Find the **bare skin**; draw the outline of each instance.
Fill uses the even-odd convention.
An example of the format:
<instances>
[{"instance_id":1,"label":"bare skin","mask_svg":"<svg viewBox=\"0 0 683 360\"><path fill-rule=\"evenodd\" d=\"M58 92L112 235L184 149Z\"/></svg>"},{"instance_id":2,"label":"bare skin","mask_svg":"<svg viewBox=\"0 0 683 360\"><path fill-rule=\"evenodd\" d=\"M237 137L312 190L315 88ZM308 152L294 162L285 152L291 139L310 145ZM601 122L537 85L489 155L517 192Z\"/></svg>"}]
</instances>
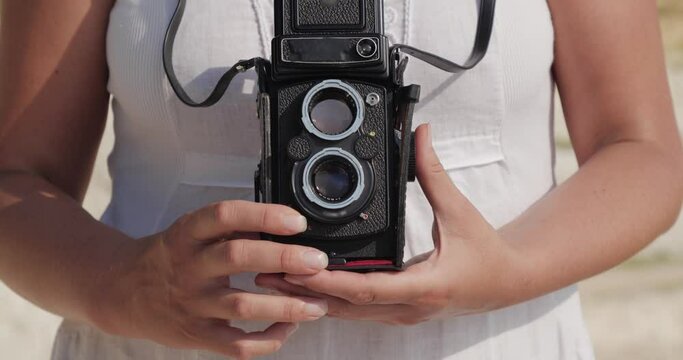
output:
<instances>
[{"instance_id":1,"label":"bare skin","mask_svg":"<svg viewBox=\"0 0 683 360\"><path fill-rule=\"evenodd\" d=\"M424 127L418 132L420 181L434 208L436 251L414 260L412 265L403 273L354 274L301 267L309 249L268 244L269 249L301 261L261 264L263 270L234 258L235 242L248 246L238 234L255 228L239 229L220 209L251 208L246 204L222 203L183 218L167 231L137 242L89 217L80 206L104 124L107 104L104 38L111 1L64 0L4 1L0 50L0 252L0 278L20 294L47 310L126 336L149 338L172 346L208 349L244 358L277 350L292 329L281 322L308 320L302 312L289 318L282 313L270 315L277 324L264 333L244 334L223 327L219 332L207 318L252 318L257 300L220 302L235 292L223 288L223 294L196 291L215 283L203 268L209 265L205 257L190 256L183 250L193 246L199 253L212 254L217 247L224 246L226 260L220 270L225 277L237 271L260 270L259 284L297 296L267 298L273 302L296 302L302 310L310 295L327 301L332 316L410 325L438 317L485 311L530 299L610 268L638 251L671 225L681 207L683 188L683 158L666 79L654 0L567 1L549 0L557 31L555 73L581 170L509 225L493 230L451 183L429 145L429 133ZM270 214L257 228L291 232L282 220L293 211L282 207L256 206L252 210ZM154 301L170 288L180 289L192 316L184 317ZM159 331L156 321L168 315L175 324L192 324ZM149 286L135 302L129 295L149 279L164 279ZM192 269L190 280L173 277L177 265ZM210 315L200 312L202 300L219 305ZM194 231L212 226L219 231L197 235ZM260 254L267 250L254 248L252 252ZM280 271L289 275L267 275Z\"/></svg>"},{"instance_id":2,"label":"bare skin","mask_svg":"<svg viewBox=\"0 0 683 360\"><path fill-rule=\"evenodd\" d=\"M294 235L306 229L306 219L295 211L283 206L228 201L211 205L183 217L165 231L137 241L92 219L81 207L106 119L108 98L105 42L108 14L113 1L77 0L2 1L0 52L0 236L0 278L16 292L48 311L122 336L150 339L166 345L181 348L204 349L243 359L275 352L296 328L298 322L314 320L326 315L325 301L306 297L251 294L230 288L229 276L241 272L313 274L327 266L326 254L314 249L253 240L255 232ZM247 333L229 326L229 320L268 320L274 324L263 332Z\"/></svg>"},{"instance_id":3,"label":"bare skin","mask_svg":"<svg viewBox=\"0 0 683 360\"><path fill-rule=\"evenodd\" d=\"M262 275L257 279L261 286L279 290L284 293L319 297L328 300L330 316L397 324L413 324L440 317L482 312L515 304L564 287L613 267L636 253L672 225L680 211L683 193L683 155L668 85L655 0L566 1L550 0L556 35L554 72L580 170L566 182L548 194L514 221L497 230L493 229L451 183L432 150L425 128L418 131L418 177L435 213L434 239L436 251L418 258L402 273L356 274L324 271L312 276Z\"/></svg>"}]
</instances>

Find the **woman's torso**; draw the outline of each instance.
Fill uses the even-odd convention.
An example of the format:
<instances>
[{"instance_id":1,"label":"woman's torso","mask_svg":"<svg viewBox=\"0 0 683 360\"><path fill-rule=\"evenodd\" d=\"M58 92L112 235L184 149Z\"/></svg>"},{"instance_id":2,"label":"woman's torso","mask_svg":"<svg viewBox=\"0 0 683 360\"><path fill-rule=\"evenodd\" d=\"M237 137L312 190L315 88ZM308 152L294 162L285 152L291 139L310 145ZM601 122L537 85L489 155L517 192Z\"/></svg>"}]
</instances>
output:
<instances>
[{"instance_id":1,"label":"woman's torso","mask_svg":"<svg viewBox=\"0 0 683 360\"><path fill-rule=\"evenodd\" d=\"M107 44L116 141L109 163L113 182L113 199L102 220L136 238L165 229L180 215L217 200L253 198L253 177L260 151L259 124L255 116L255 73L239 75L220 104L207 109L191 109L181 104L168 85L161 61L162 39L177 0L118 0L111 14ZM550 68L553 60L553 28L545 0L499 0L494 34L488 55L476 69L460 75L450 75L413 59L408 67L406 82L422 85L422 98L415 115L415 124L432 123L435 147L454 182L494 226L499 227L516 217L553 187L552 105L553 85ZM528 302L493 312L403 327L328 319L305 324L273 359L592 359L592 352L582 319L577 291L573 286ZM272 0L206 0L190 3L177 40L174 62L179 79L196 100L208 94L226 67L243 58L268 55L272 30ZM385 0L386 31L393 42L403 42L462 61L469 51L476 23L476 2L437 0L429 1ZM80 324L64 323L55 345L53 359L212 359L221 357L203 352L173 350L150 342L112 337ZM408 194L406 258L431 250L431 211L418 186L411 183ZM239 287L253 289L252 277L244 275L233 280Z\"/></svg>"}]
</instances>

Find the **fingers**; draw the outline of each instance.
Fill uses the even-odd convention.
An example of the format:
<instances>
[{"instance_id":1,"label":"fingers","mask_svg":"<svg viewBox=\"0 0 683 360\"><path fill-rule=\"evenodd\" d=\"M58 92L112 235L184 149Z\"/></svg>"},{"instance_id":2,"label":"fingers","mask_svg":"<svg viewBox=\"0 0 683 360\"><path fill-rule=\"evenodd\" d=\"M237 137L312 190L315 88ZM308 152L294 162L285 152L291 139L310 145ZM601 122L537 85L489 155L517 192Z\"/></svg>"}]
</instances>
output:
<instances>
[{"instance_id":1,"label":"fingers","mask_svg":"<svg viewBox=\"0 0 683 360\"><path fill-rule=\"evenodd\" d=\"M274 290L282 294L327 300L329 305L329 301L334 301L334 299L341 300L328 295L319 293L298 285L295 285L286 281L283 274L258 274L255 279L255 284L260 287L265 289Z\"/></svg>"},{"instance_id":2,"label":"fingers","mask_svg":"<svg viewBox=\"0 0 683 360\"><path fill-rule=\"evenodd\" d=\"M435 212L442 212L451 208L454 202L463 200L467 201L464 197L457 189L442 165L432 146L431 129L430 125L421 125L416 130L415 134L417 167L416 172L420 185Z\"/></svg>"},{"instance_id":3,"label":"fingers","mask_svg":"<svg viewBox=\"0 0 683 360\"><path fill-rule=\"evenodd\" d=\"M294 235L305 231L307 227L306 218L294 210L285 206L273 204L263 204L244 201L224 201L207 206L189 215L184 225L188 234L195 240L210 240L229 235L235 232L260 232L278 235Z\"/></svg>"},{"instance_id":4,"label":"fingers","mask_svg":"<svg viewBox=\"0 0 683 360\"><path fill-rule=\"evenodd\" d=\"M364 274L340 271L330 271L324 270L314 275L285 275L284 279L290 283L304 287L316 292L344 299L354 304L360 305L375 304L405 304L419 298L428 290L428 282L408 271L394 273L380 272Z\"/></svg>"},{"instance_id":5,"label":"fingers","mask_svg":"<svg viewBox=\"0 0 683 360\"><path fill-rule=\"evenodd\" d=\"M328 259L326 254L316 249L302 246L283 244L260 240L226 240L211 245L202 251L199 264L202 274L210 277L227 275L240 272L280 273L301 274L313 274L327 267Z\"/></svg>"},{"instance_id":6,"label":"fingers","mask_svg":"<svg viewBox=\"0 0 683 360\"><path fill-rule=\"evenodd\" d=\"M408 305L355 305L345 300L313 292L305 288L286 282L281 276L275 275L266 275L260 274L256 280L257 285L269 289L275 290L284 294L324 298L328 305L327 316L332 317L350 320L364 320L406 325L419 322L415 315L415 307Z\"/></svg>"},{"instance_id":7,"label":"fingers","mask_svg":"<svg viewBox=\"0 0 683 360\"><path fill-rule=\"evenodd\" d=\"M230 320L268 321L269 322L299 322L316 320L326 315L327 311L327 304L324 300L312 298L257 294L231 289L219 292L215 296L203 297L198 307L201 316L208 318L216 318Z\"/></svg>"},{"instance_id":8,"label":"fingers","mask_svg":"<svg viewBox=\"0 0 683 360\"><path fill-rule=\"evenodd\" d=\"M278 351L286 341L298 328L298 324L288 323L275 323L265 330L258 332L246 333L242 330L230 327L226 323L214 322L204 333L201 338L205 342L204 347L212 351L242 360L251 359L255 357L267 355Z\"/></svg>"},{"instance_id":9,"label":"fingers","mask_svg":"<svg viewBox=\"0 0 683 360\"><path fill-rule=\"evenodd\" d=\"M400 304L390 305L356 305L343 300L329 301L328 317L351 320L374 321L395 324L408 324L408 318L414 311L414 307L409 305Z\"/></svg>"}]
</instances>

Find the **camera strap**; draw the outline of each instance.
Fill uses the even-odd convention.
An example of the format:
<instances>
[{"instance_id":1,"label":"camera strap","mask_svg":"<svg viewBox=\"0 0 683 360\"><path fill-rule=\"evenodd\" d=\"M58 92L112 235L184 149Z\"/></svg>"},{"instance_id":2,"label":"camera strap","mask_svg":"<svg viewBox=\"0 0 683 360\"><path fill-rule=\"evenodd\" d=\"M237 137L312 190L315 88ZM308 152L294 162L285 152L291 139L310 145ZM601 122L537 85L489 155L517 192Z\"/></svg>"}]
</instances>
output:
<instances>
[{"instance_id":1,"label":"camera strap","mask_svg":"<svg viewBox=\"0 0 683 360\"><path fill-rule=\"evenodd\" d=\"M236 75L255 67L259 75L259 85L262 91L264 89L269 61L263 58L257 57L251 59L239 61L224 73L211 93L205 100L198 102L194 101L185 91L176 76L172 62L175 39L182 20L186 5L186 0L178 0L177 6L173 14L164 39L163 48L163 65L171 86L179 99L189 107L210 107L220 100ZM496 0L481 0L480 4L476 34L472 52L467 60L461 65L434 54L416 48L408 45L399 44L392 46L391 53L400 61L401 53L407 54L447 72L456 73L472 69L483 59L488 49L493 28Z\"/></svg>"},{"instance_id":2,"label":"camera strap","mask_svg":"<svg viewBox=\"0 0 683 360\"><path fill-rule=\"evenodd\" d=\"M164 40L163 47L163 65L171 86L179 99L188 106L193 107L210 107L220 100L236 75L255 67L259 75L259 86L263 91L265 78L263 75L267 73L267 68L268 60L258 57L246 60L241 60L232 66L228 71L224 73L211 93L206 99L200 102L194 101L185 91L176 76L172 62L175 39L182 20L186 5L186 0L178 0L178 3L168 27Z\"/></svg>"},{"instance_id":3,"label":"camera strap","mask_svg":"<svg viewBox=\"0 0 683 360\"><path fill-rule=\"evenodd\" d=\"M481 0L480 5L475 39L472 51L468 59L462 64L458 64L434 54L424 51L408 45L398 44L392 46L392 54L398 54L401 52L407 54L423 61L444 71L452 73L456 73L468 70L474 68L484 57L488 49L492 33L495 14L495 8L496 0Z\"/></svg>"}]
</instances>

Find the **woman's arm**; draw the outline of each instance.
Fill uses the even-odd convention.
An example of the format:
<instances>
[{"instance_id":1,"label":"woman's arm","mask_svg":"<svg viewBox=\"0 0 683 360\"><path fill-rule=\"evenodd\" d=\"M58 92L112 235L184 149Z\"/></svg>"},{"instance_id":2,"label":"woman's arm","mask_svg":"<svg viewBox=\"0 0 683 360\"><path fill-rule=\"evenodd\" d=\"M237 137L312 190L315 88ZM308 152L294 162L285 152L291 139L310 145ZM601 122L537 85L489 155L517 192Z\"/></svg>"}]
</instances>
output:
<instances>
[{"instance_id":1,"label":"woman's arm","mask_svg":"<svg viewBox=\"0 0 683 360\"><path fill-rule=\"evenodd\" d=\"M604 271L632 256L671 226L679 214L683 193L683 153L673 111L659 28L656 0L568 1L550 0L556 35L556 58L554 70L571 138L580 166L579 171L520 217L500 230L502 237L511 242L526 259L523 263L528 282L520 293L521 299L547 292Z\"/></svg>"},{"instance_id":2,"label":"woman's arm","mask_svg":"<svg viewBox=\"0 0 683 360\"><path fill-rule=\"evenodd\" d=\"M365 275L323 271L313 276L282 276L262 275L256 280L263 286L286 292L327 298L332 316L396 323L414 323L440 316L484 311L517 303L566 286L608 269L633 255L671 226L680 210L683 193L683 154L673 112L666 74L655 0L564 1L550 0L556 35L556 58L554 68L572 140L581 166L577 174L551 192L517 219L497 231L486 225L481 216L453 186L430 148L424 129L418 129L418 178L435 212L435 251L420 258L402 273Z\"/></svg>"},{"instance_id":3,"label":"woman's arm","mask_svg":"<svg viewBox=\"0 0 683 360\"><path fill-rule=\"evenodd\" d=\"M26 0L22 1L2 1L0 40L0 277L16 291L46 309L71 318L84 321L91 320L85 302L96 289L89 287L95 274L92 270L129 238L99 224L82 209L79 203L84 196L106 119L109 95L106 90L107 72L104 41L111 1L66 0L62 1Z\"/></svg>"},{"instance_id":4,"label":"woman's arm","mask_svg":"<svg viewBox=\"0 0 683 360\"><path fill-rule=\"evenodd\" d=\"M105 331L128 337L144 338L174 347L204 349L243 359L275 352L295 329L297 322L315 320L326 314L326 304L318 299L254 294L229 287L229 275L243 272L313 274L327 266L326 254L314 249L242 238L261 232L292 236L306 229L306 218L284 206L232 201L216 203L184 216L163 232L135 240L96 221L82 209L80 204L87 186L106 117L108 100L105 43L107 21L112 1L92 0L24 0L2 2L0 57L0 278L21 295L45 309L68 318L94 325ZM249 333L229 326L229 320L257 320L275 322L264 331Z\"/></svg>"}]
</instances>

